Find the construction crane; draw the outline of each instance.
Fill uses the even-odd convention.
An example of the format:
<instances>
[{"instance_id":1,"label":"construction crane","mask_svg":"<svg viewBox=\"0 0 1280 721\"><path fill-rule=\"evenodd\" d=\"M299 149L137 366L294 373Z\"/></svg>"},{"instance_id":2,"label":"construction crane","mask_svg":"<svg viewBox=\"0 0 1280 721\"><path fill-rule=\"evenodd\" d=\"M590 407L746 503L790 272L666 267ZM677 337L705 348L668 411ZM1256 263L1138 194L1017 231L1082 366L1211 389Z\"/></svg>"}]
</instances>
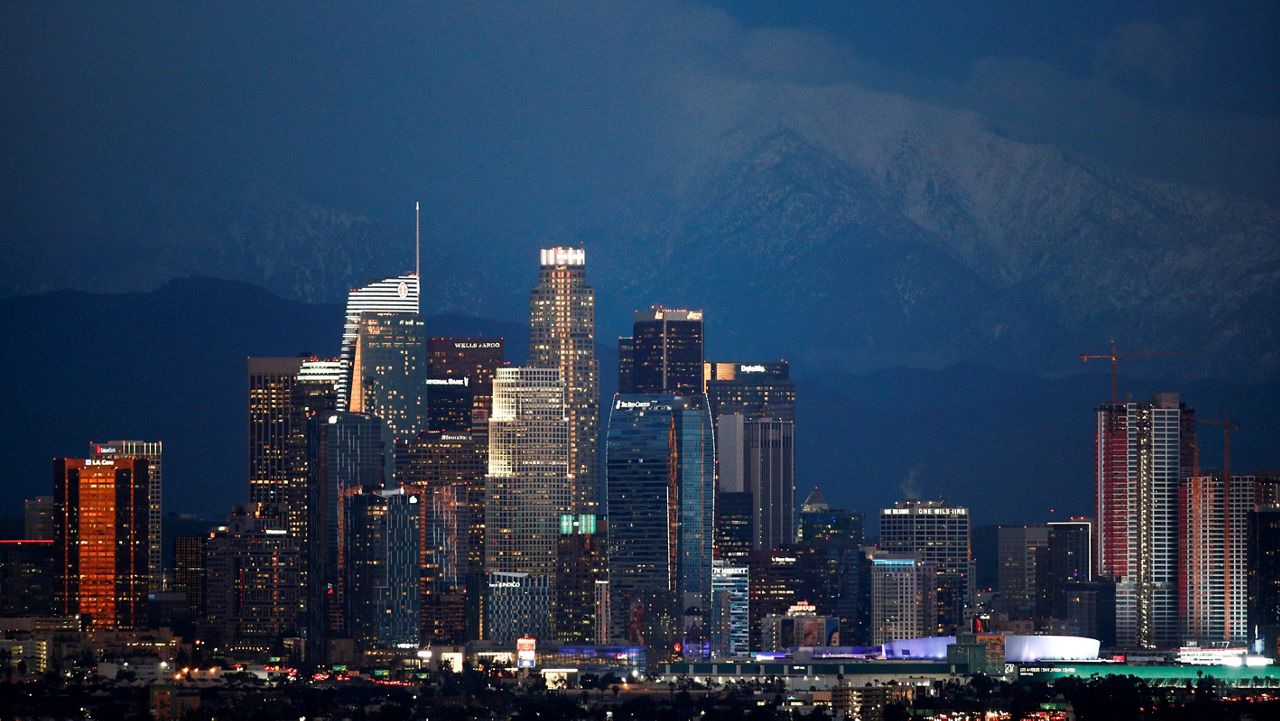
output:
<instances>
[{"instance_id":1,"label":"construction crane","mask_svg":"<svg viewBox=\"0 0 1280 721\"><path fill-rule=\"evenodd\" d=\"M1222 518L1225 543L1223 544L1224 564L1226 571L1224 575L1224 607L1227 611L1224 627L1225 639L1229 642L1231 638L1230 610L1231 606L1231 524L1232 508L1231 439L1233 431L1239 429L1240 425L1230 417L1229 413L1224 413L1223 418L1201 419L1203 424L1221 426L1223 431L1224 452L1222 470ZM1198 474L1198 458L1196 473Z\"/></svg>"},{"instance_id":2,"label":"construction crane","mask_svg":"<svg viewBox=\"0 0 1280 721\"><path fill-rule=\"evenodd\" d=\"M1110 361L1111 375L1111 399L1112 403L1118 402L1118 366L1120 358L1167 357L1185 355L1185 352L1167 351L1137 351L1121 353L1117 351L1117 343L1113 338L1110 342L1110 353L1082 353L1078 356L1084 362L1103 359Z\"/></svg>"}]
</instances>

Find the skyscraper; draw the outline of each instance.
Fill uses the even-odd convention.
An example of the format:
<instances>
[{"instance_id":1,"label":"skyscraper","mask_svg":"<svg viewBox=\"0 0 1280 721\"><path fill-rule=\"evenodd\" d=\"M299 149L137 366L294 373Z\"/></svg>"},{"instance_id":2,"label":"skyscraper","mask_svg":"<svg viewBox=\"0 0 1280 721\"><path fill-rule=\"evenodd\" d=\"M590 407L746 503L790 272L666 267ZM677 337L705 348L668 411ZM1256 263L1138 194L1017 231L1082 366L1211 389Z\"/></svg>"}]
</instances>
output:
<instances>
[{"instance_id":1,"label":"skyscraper","mask_svg":"<svg viewBox=\"0 0 1280 721\"><path fill-rule=\"evenodd\" d=\"M703 391L704 336L702 311L653 306L649 309L636 311L633 329L632 391L637 394L666 392L681 395L697 394Z\"/></svg>"},{"instance_id":2,"label":"skyscraper","mask_svg":"<svg viewBox=\"0 0 1280 721\"><path fill-rule=\"evenodd\" d=\"M508 363L503 356L503 338L431 338L426 347L426 366L430 380L467 378L467 387L471 392L472 414L470 432L483 435L489 432L489 415L493 410L493 376Z\"/></svg>"},{"instance_id":3,"label":"skyscraper","mask_svg":"<svg viewBox=\"0 0 1280 721\"><path fill-rule=\"evenodd\" d=\"M869 585L869 563L862 548L863 538L862 514L831 507L816 486L801 506L797 554L812 577L807 584L815 590L810 599L820 613L838 616L842 643L847 646L869 643L869 620L870 608Z\"/></svg>"},{"instance_id":4,"label":"skyscraper","mask_svg":"<svg viewBox=\"0 0 1280 721\"><path fill-rule=\"evenodd\" d=\"M232 512L228 525L216 528L207 540L205 599L207 630L214 647L231 647L257 651L280 651L280 639L297 633L299 612L302 604L301 552L297 538L278 525L279 519L255 516L241 509Z\"/></svg>"},{"instance_id":5,"label":"skyscraper","mask_svg":"<svg viewBox=\"0 0 1280 721\"><path fill-rule=\"evenodd\" d=\"M618 359L618 394L632 394L636 392L634 381L634 338L630 336L622 336L617 339Z\"/></svg>"},{"instance_id":6,"label":"skyscraper","mask_svg":"<svg viewBox=\"0 0 1280 721\"><path fill-rule=\"evenodd\" d=\"M54 504L52 496L38 496L31 499L24 499L24 538L30 540L54 540L54 527L53 522Z\"/></svg>"},{"instance_id":7,"label":"skyscraper","mask_svg":"<svg viewBox=\"0 0 1280 721\"><path fill-rule=\"evenodd\" d=\"M862 513L831 507L816 485L801 505L797 534L800 541L806 543L827 543L837 539L855 546L863 543L864 538Z\"/></svg>"},{"instance_id":8,"label":"skyscraper","mask_svg":"<svg viewBox=\"0 0 1280 721\"><path fill-rule=\"evenodd\" d=\"M998 531L998 591L999 607L1014 619L1031 619L1034 615L1041 570L1038 565L1040 550L1048 546L1049 530L1047 526L1001 526Z\"/></svg>"},{"instance_id":9,"label":"skyscraper","mask_svg":"<svg viewBox=\"0 0 1280 721\"><path fill-rule=\"evenodd\" d=\"M1178 612L1184 623L1182 640L1196 641L1201 644L1224 643L1242 645L1252 640L1248 628L1247 604L1248 518L1254 507L1255 485L1253 476L1233 475L1228 486L1220 473L1186 477L1180 490L1179 507L1180 556L1182 563L1178 579L1181 586Z\"/></svg>"},{"instance_id":10,"label":"skyscraper","mask_svg":"<svg viewBox=\"0 0 1280 721\"><path fill-rule=\"evenodd\" d=\"M711 570L714 516L714 442L704 396L653 395L615 396L610 414L606 455L610 542L609 551L610 582L615 619L615 635L650 648L650 663L668 655L688 609L695 609L704 624L711 602Z\"/></svg>"},{"instance_id":11,"label":"skyscraper","mask_svg":"<svg viewBox=\"0 0 1280 721\"><path fill-rule=\"evenodd\" d=\"M145 458L148 462L148 486L147 502L148 508L147 571L149 592L155 593L163 590L162 539L162 445L160 441L118 440L89 443L89 458L134 457Z\"/></svg>"},{"instance_id":12,"label":"skyscraper","mask_svg":"<svg viewBox=\"0 0 1280 721\"><path fill-rule=\"evenodd\" d=\"M577 643L592 643L598 636L597 627L600 622L607 625L608 619L597 619L597 583L608 581L605 525L592 514L565 514L560 517L559 530L556 584L553 597L554 633L559 640Z\"/></svg>"},{"instance_id":13,"label":"skyscraper","mask_svg":"<svg viewBox=\"0 0 1280 721\"><path fill-rule=\"evenodd\" d=\"M488 430L488 419L492 410L492 385L497 369L505 366L504 353L504 342L502 338L454 338L434 337L429 339L427 352L429 393L428 400L429 429L450 433L473 433L485 438Z\"/></svg>"},{"instance_id":14,"label":"skyscraper","mask_svg":"<svg viewBox=\"0 0 1280 721\"><path fill-rule=\"evenodd\" d=\"M312 417L308 429L308 447L307 546L301 549L305 556L301 569L307 586L308 628L313 644L309 651L324 659L326 640L346 633L345 542L352 527L345 515L347 508L344 498L363 489L380 489L393 487L393 442L389 430L380 418L363 414L337 411Z\"/></svg>"},{"instance_id":15,"label":"skyscraper","mask_svg":"<svg viewBox=\"0 0 1280 721\"><path fill-rule=\"evenodd\" d=\"M1262 639L1264 653L1273 657L1280 648L1280 505L1264 505L1251 512L1248 521L1247 582L1248 626L1250 637Z\"/></svg>"},{"instance_id":16,"label":"skyscraper","mask_svg":"<svg viewBox=\"0 0 1280 721\"><path fill-rule=\"evenodd\" d=\"M148 461L143 458L56 458L53 465L55 558L58 573L55 588L55 607L61 615L80 615L96 628L134 627L144 624L146 617L144 606L148 590L148 493L150 487Z\"/></svg>"},{"instance_id":17,"label":"skyscraper","mask_svg":"<svg viewBox=\"0 0 1280 721\"><path fill-rule=\"evenodd\" d=\"M1068 616L1067 603L1069 594L1075 585L1093 582L1093 523L1086 519L1076 519L1067 521L1048 523L1046 543L1036 551L1036 596L1035 617L1043 629L1049 620L1065 620Z\"/></svg>"},{"instance_id":18,"label":"skyscraper","mask_svg":"<svg viewBox=\"0 0 1280 721\"><path fill-rule=\"evenodd\" d=\"M0 617L50 616L54 610L55 570L55 543L50 539L0 539Z\"/></svg>"},{"instance_id":19,"label":"skyscraper","mask_svg":"<svg viewBox=\"0 0 1280 721\"><path fill-rule=\"evenodd\" d=\"M575 505L579 513L595 513L599 503L599 369L595 346L595 298L593 289L586 281L585 250L557 247L542 250L538 286L532 290L530 302L530 348L529 365L536 368L555 368L560 370L565 389L565 407L569 421L570 470L575 479Z\"/></svg>"},{"instance_id":20,"label":"skyscraper","mask_svg":"<svg viewBox=\"0 0 1280 721\"><path fill-rule=\"evenodd\" d=\"M968 508L947 505L943 500L905 500L881 511L880 550L892 554L913 554L936 574L936 631L949 634L965 626L966 609L972 604L973 560L971 550L971 526Z\"/></svg>"},{"instance_id":21,"label":"skyscraper","mask_svg":"<svg viewBox=\"0 0 1280 721\"><path fill-rule=\"evenodd\" d=\"M750 495L753 510L752 523L752 547L757 550L791 546L796 541L794 431L794 421L760 417L747 417L738 413L719 416L716 433L719 466L719 488L721 494L745 493Z\"/></svg>"},{"instance_id":22,"label":"skyscraper","mask_svg":"<svg viewBox=\"0 0 1280 721\"><path fill-rule=\"evenodd\" d=\"M932 566L913 554L874 553L871 560L871 643L880 645L890 641L935 635L937 623L936 573Z\"/></svg>"},{"instance_id":23,"label":"skyscraper","mask_svg":"<svg viewBox=\"0 0 1280 721\"><path fill-rule=\"evenodd\" d=\"M347 302L340 357L341 376L336 385L337 407L343 410L351 410L352 397L353 371L361 316L365 313L399 313L420 314L420 290L417 272L378 281L350 291Z\"/></svg>"},{"instance_id":24,"label":"skyscraper","mask_svg":"<svg viewBox=\"0 0 1280 721\"><path fill-rule=\"evenodd\" d=\"M813 569L805 564L792 548L753 551L749 557L749 636L751 649L761 649L763 622L766 617L784 615L791 606L800 601L808 601L813 595Z\"/></svg>"},{"instance_id":25,"label":"skyscraper","mask_svg":"<svg viewBox=\"0 0 1280 721\"><path fill-rule=\"evenodd\" d=\"M428 431L398 451L397 469L402 484L417 488L422 498L420 565L422 569L421 626L425 639L445 643L458 643L479 638L485 555L485 482L488 436Z\"/></svg>"},{"instance_id":26,"label":"skyscraper","mask_svg":"<svg viewBox=\"0 0 1280 721\"><path fill-rule=\"evenodd\" d=\"M750 650L750 626L749 603L750 583L749 566L737 566L722 560L714 560L712 571L712 598L710 619L708 624L712 656L729 658L747 655Z\"/></svg>"},{"instance_id":27,"label":"skyscraper","mask_svg":"<svg viewBox=\"0 0 1280 721\"><path fill-rule=\"evenodd\" d=\"M703 374L705 391L713 418L728 414L740 414L748 418L764 418L795 421L796 386L789 376L789 363L783 360L775 362L705 362Z\"/></svg>"},{"instance_id":28,"label":"skyscraper","mask_svg":"<svg viewBox=\"0 0 1280 721\"><path fill-rule=\"evenodd\" d=\"M205 598L207 534L201 536L182 536L174 539L174 590L184 595L189 618L202 625L206 613Z\"/></svg>"},{"instance_id":29,"label":"skyscraper","mask_svg":"<svg viewBox=\"0 0 1280 721\"><path fill-rule=\"evenodd\" d=\"M396 443L403 446L425 429L428 404L426 345L422 321L416 313L364 312L357 323L357 337L351 372L350 410L378 417L385 422Z\"/></svg>"},{"instance_id":30,"label":"skyscraper","mask_svg":"<svg viewBox=\"0 0 1280 721\"><path fill-rule=\"evenodd\" d=\"M347 632L361 647L414 648L419 643L419 583L418 566L420 497L403 486L391 489L368 487L354 490L343 497L347 527L344 536L344 601Z\"/></svg>"},{"instance_id":31,"label":"skyscraper","mask_svg":"<svg viewBox=\"0 0 1280 721\"><path fill-rule=\"evenodd\" d=\"M280 519L278 525L298 540L299 549L307 547L307 424L310 417L332 411L336 396L332 362L301 356L297 357L250 357L247 364L249 501L255 515Z\"/></svg>"},{"instance_id":32,"label":"skyscraper","mask_svg":"<svg viewBox=\"0 0 1280 721\"><path fill-rule=\"evenodd\" d=\"M485 533L485 573L527 573L547 580L534 580L524 586L533 589L553 587L556 568L559 517L573 511L574 487L570 468L569 421L566 413L564 383L559 368L500 368L494 379L494 409L490 421L489 444L489 466L486 482ZM541 617L550 618L550 605L541 611ZM540 603L544 595L539 593L537 599Z\"/></svg>"},{"instance_id":33,"label":"skyscraper","mask_svg":"<svg viewBox=\"0 0 1280 721\"><path fill-rule=\"evenodd\" d=\"M1190 458L1195 444L1193 410L1180 403L1177 393L1160 393L1149 403L1110 403L1097 408L1095 444L1097 544L1096 574L1116 581L1116 642L1123 648L1176 648L1183 628L1178 616L1178 491L1184 460Z\"/></svg>"}]
</instances>

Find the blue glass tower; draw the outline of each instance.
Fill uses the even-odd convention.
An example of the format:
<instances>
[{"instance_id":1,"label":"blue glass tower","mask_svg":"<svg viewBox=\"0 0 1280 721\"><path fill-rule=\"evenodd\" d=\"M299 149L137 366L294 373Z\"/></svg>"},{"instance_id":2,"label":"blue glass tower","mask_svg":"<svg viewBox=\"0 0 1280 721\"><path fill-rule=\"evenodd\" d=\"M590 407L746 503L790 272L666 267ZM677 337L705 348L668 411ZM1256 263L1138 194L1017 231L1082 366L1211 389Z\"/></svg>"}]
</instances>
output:
<instances>
[{"instance_id":1,"label":"blue glass tower","mask_svg":"<svg viewBox=\"0 0 1280 721\"><path fill-rule=\"evenodd\" d=\"M616 395L612 404L606 442L606 468L610 532L609 557L614 636L647 647L650 663L670 657L675 645L689 639L705 639L705 620L710 609L714 512L714 442L710 416L704 396L650 395Z\"/></svg>"}]
</instances>

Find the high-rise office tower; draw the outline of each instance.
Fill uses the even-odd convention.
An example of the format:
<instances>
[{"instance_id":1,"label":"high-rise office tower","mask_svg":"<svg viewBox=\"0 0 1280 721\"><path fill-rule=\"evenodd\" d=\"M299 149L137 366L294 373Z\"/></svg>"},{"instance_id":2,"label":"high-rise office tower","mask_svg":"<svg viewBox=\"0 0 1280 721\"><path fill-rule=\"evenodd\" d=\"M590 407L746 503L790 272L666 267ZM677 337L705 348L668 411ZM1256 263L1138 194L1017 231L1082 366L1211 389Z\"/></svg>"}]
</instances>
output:
<instances>
[{"instance_id":1,"label":"high-rise office tower","mask_svg":"<svg viewBox=\"0 0 1280 721\"><path fill-rule=\"evenodd\" d=\"M607 435L606 460L610 536L609 562L615 636L648 646L651 664L668 655L690 608L704 624L711 600L711 570L714 517L714 446L710 420L704 396L653 395L614 396Z\"/></svg>"},{"instance_id":2,"label":"high-rise office tower","mask_svg":"<svg viewBox=\"0 0 1280 721\"><path fill-rule=\"evenodd\" d=\"M633 329L632 391L639 394L665 392L682 395L697 394L703 391L704 334L703 329L703 314L701 310L673 309L660 306L653 306L646 310L636 311Z\"/></svg>"},{"instance_id":3,"label":"high-rise office tower","mask_svg":"<svg viewBox=\"0 0 1280 721\"><path fill-rule=\"evenodd\" d=\"M496 644L510 646L515 644L518 638L528 636L537 639L550 638L552 634L552 621L549 611L552 606L551 578L545 575L517 572L491 572L486 575L487 585L485 596L484 627L486 638Z\"/></svg>"},{"instance_id":4,"label":"high-rise office tower","mask_svg":"<svg viewBox=\"0 0 1280 721\"><path fill-rule=\"evenodd\" d=\"M740 414L748 418L766 418L795 421L796 386L789 376L789 363L783 360L769 363L734 362L705 362L703 373L704 386L713 418L729 414Z\"/></svg>"},{"instance_id":5,"label":"high-rise office tower","mask_svg":"<svg viewBox=\"0 0 1280 721\"><path fill-rule=\"evenodd\" d=\"M1255 479L1251 476L1232 475L1231 484L1225 484L1221 473L1184 478L1180 492L1179 521L1181 567L1179 576L1180 592L1178 613L1184 622L1182 641L1195 641L1203 645L1222 643L1241 645L1251 640L1248 629L1247 602L1248 518L1255 501Z\"/></svg>"},{"instance_id":6,"label":"high-rise office tower","mask_svg":"<svg viewBox=\"0 0 1280 721\"><path fill-rule=\"evenodd\" d=\"M722 489L716 496L715 533L714 557L725 561L731 565L746 566L748 558L754 547L755 532L754 527L755 508L751 494L743 491L726 491Z\"/></svg>"},{"instance_id":7,"label":"high-rise office tower","mask_svg":"<svg viewBox=\"0 0 1280 721\"><path fill-rule=\"evenodd\" d=\"M53 522L54 504L52 496L40 496L30 499L24 499L24 538L31 540L54 540L54 527Z\"/></svg>"},{"instance_id":8,"label":"high-rise office tower","mask_svg":"<svg viewBox=\"0 0 1280 721\"><path fill-rule=\"evenodd\" d=\"M249 501L255 515L279 519L279 526L297 539L299 548L307 547L307 424L311 417L333 411L336 398L335 377L331 362L299 355L299 357L250 357L247 364Z\"/></svg>"},{"instance_id":9,"label":"high-rise office tower","mask_svg":"<svg viewBox=\"0 0 1280 721\"><path fill-rule=\"evenodd\" d=\"M913 554L897 554L878 552L871 556L871 643L879 645L890 641L935 635L937 623L936 573L933 567Z\"/></svg>"},{"instance_id":10,"label":"high-rise office tower","mask_svg":"<svg viewBox=\"0 0 1280 721\"><path fill-rule=\"evenodd\" d=\"M189 618L194 619L201 623L206 614L205 600L206 550L208 536L182 536L174 538L174 590L184 595Z\"/></svg>"},{"instance_id":11,"label":"high-rise office tower","mask_svg":"<svg viewBox=\"0 0 1280 721\"><path fill-rule=\"evenodd\" d=\"M351 373L350 411L377 416L385 422L397 444L405 444L425 429L428 400L426 345L423 322L416 313L365 312L361 314L357 327L357 337Z\"/></svg>"},{"instance_id":12,"label":"high-rise office tower","mask_svg":"<svg viewBox=\"0 0 1280 721\"><path fill-rule=\"evenodd\" d=\"M932 568L936 576L937 602L936 631L949 634L965 626L966 609L972 604L973 562L971 548L971 526L968 508L950 506L940 500L905 500L881 511L880 550L893 554L916 554L920 561Z\"/></svg>"},{"instance_id":13,"label":"high-rise office tower","mask_svg":"<svg viewBox=\"0 0 1280 721\"><path fill-rule=\"evenodd\" d=\"M420 565L422 569L421 627L424 638L438 643L458 643L479 638L484 575L485 485L487 438L465 433L447 433L428 431L397 452L397 467L402 484L416 488L422 497Z\"/></svg>"},{"instance_id":14,"label":"high-rise office tower","mask_svg":"<svg viewBox=\"0 0 1280 721\"><path fill-rule=\"evenodd\" d=\"M712 598L710 619L708 624L712 657L730 658L745 656L750 652L750 618L749 611L750 575L748 565L737 566L723 560L714 560L712 570Z\"/></svg>"},{"instance_id":15,"label":"high-rise office tower","mask_svg":"<svg viewBox=\"0 0 1280 721\"><path fill-rule=\"evenodd\" d=\"M301 566L307 588L307 628L313 643L307 652L323 659L328 639L343 635L346 631L345 542L352 525L345 516L347 508L343 499L363 488L389 488L393 486L393 441L386 425L380 418L364 414L336 411L311 417L308 428L307 545L302 550L305 562Z\"/></svg>"},{"instance_id":16,"label":"high-rise office tower","mask_svg":"<svg viewBox=\"0 0 1280 721\"><path fill-rule=\"evenodd\" d=\"M365 487L343 495L344 515L347 525L344 535L344 602L348 633L361 647L414 648L419 643L419 602L420 596L418 566L420 497L402 486L394 489Z\"/></svg>"},{"instance_id":17,"label":"high-rise office tower","mask_svg":"<svg viewBox=\"0 0 1280 721\"><path fill-rule=\"evenodd\" d=\"M812 577L806 584L815 590L811 601L821 613L838 617L844 645L869 643L869 567L865 552L861 548L863 541L862 514L830 507L820 490L816 486L801 506L797 554Z\"/></svg>"},{"instance_id":18,"label":"high-rise office tower","mask_svg":"<svg viewBox=\"0 0 1280 721\"><path fill-rule=\"evenodd\" d=\"M1274 658L1280 647L1280 506L1268 504L1258 507L1248 515L1247 581L1248 629L1251 637L1262 640L1263 653Z\"/></svg>"},{"instance_id":19,"label":"high-rise office tower","mask_svg":"<svg viewBox=\"0 0 1280 721\"><path fill-rule=\"evenodd\" d=\"M1176 393L1160 393L1149 403L1126 402L1105 404L1097 409L1095 442L1096 574L1116 582L1116 623L1118 644L1125 648L1176 648L1182 632L1177 606L1178 542L1178 492L1184 461L1192 455L1194 444L1194 411L1180 402Z\"/></svg>"},{"instance_id":20,"label":"high-rise office tower","mask_svg":"<svg viewBox=\"0 0 1280 721\"><path fill-rule=\"evenodd\" d=\"M474 433L483 437L487 434L489 417L492 409L492 385L497 369L506 365L504 358L504 342L502 338L454 338L434 337L429 339L427 352L429 393L428 402L428 429L451 433Z\"/></svg>"},{"instance_id":21,"label":"high-rise office tower","mask_svg":"<svg viewBox=\"0 0 1280 721\"><path fill-rule=\"evenodd\" d=\"M530 302L530 346L529 365L538 368L556 368L560 370L565 389L565 407L569 419L570 469L575 479L575 506L580 513L596 513L599 502L599 417L600 411L599 368L595 345L595 292L586 280L585 250L558 247L541 250L539 285L532 290Z\"/></svg>"},{"instance_id":22,"label":"high-rise office tower","mask_svg":"<svg viewBox=\"0 0 1280 721\"><path fill-rule=\"evenodd\" d=\"M553 593L554 634L558 640L576 643L593 643L597 635L598 623L607 623L607 619L597 619L597 584L608 581L605 524L593 514L565 514L560 517L557 556L556 584Z\"/></svg>"},{"instance_id":23,"label":"high-rise office tower","mask_svg":"<svg viewBox=\"0 0 1280 721\"><path fill-rule=\"evenodd\" d=\"M161 441L118 440L102 442L90 442L89 447L89 458L140 457L148 460L148 559L147 564L148 590L153 593L163 591L164 584L162 558L162 463L163 447Z\"/></svg>"},{"instance_id":24,"label":"high-rise office tower","mask_svg":"<svg viewBox=\"0 0 1280 721\"><path fill-rule=\"evenodd\" d=\"M618 357L618 394L632 394L636 392L634 381L634 338L630 336L622 336L617 339Z\"/></svg>"},{"instance_id":25,"label":"high-rise office tower","mask_svg":"<svg viewBox=\"0 0 1280 721\"><path fill-rule=\"evenodd\" d=\"M721 415L717 431L717 450L720 463L719 489L722 494L744 492L751 496L753 508L752 531L752 547L757 550L792 546L796 539L795 488L795 421L766 418L747 418L740 414Z\"/></svg>"},{"instance_id":26,"label":"high-rise office tower","mask_svg":"<svg viewBox=\"0 0 1280 721\"><path fill-rule=\"evenodd\" d=\"M302 594L301 553L297 539L274 518L257 517L241 508L232 512L228 524L214 530L207 541L205 563L206 567L205 600L207 630L214 647L278 652L280 639L297 633Z\"/></svg>"},{"instance_id":27,"label":"high-rise office tower","mask_svg":"<svg viewBox=\"0 0 1280 721\"><path fill-rule=\"evenodd\" d=\"M555 585L559 517L573 511L574 481L570 467L569 420L565 408L564 382L559 368L502 368L494 378L494 411L490 419L488 472L486 476L485 537L485 573L524 573L547 579L547 584L536 579L525 585L532 590ZM540 616L549 618L551 609L548 604ZM536 600L540 602L545 596L538 592Z\"/></svg>"},{"instance_id":28,"label":"high-rise office tower","mask_svg":"<svg viewBox=\"0 0 1280 721\"><path fill-rule=\"evenodd\" d=\"M366 313L403 313L416 315L420 313L420 290L417 272L381 280L360 288L352 289L348 296L339 362L342 374L336 385L337 407L344 410L358 410L351 407L353 400L351 389L354 381L353 372L361 316Z\"/></svg>"},{"instance_id":29,"label":"high-rise office tower","mask_svg":"<svg viewBox=\"0 0 1280 721\"><path fill-rule=\"evenodd\" d=\"M816 485L801 505L797 530L798 539L803 543L826 543L837 540L857 546L864 542L863 513L831 507L818 487Z\"/></svg>"},{"instance_id":30,"label":"high-rise office tower","mask_svg":"<svg viewBox=\"0 0 1280 721\"><path fill-rule=\"evenodd\" d=\"M1041 570L1038 565L1041 550L1048 545L1049 529L1045 526L1003 526L998 529L998 552L997 586L999 607L1013 619L1031 619L1034 615Z\"/></svg>"},{"instance_id":31,"label":"high-rise office tower","mask_svg":"<svg viewBox=\"0 0 1280 721\"><path fill-rule=\"evenodd\" d=\"M82 459L58 458L53 463L55 560L57 571L55 607L61 615L81 615L95 628L136 627L146 623L145 605L148 591L147 577L149 464L143 457Z\"/></svg>"},{"instance_id":32,"label":"high-rise office tower","mask_svg":"<svg viewBox=\"0 0 1280 721\"><path fill-rule=\"evenodd\" d=\"M749 557L749 631L750 647L758 650L761 646L763 621L768 616L784 615L791 606L801 601L808 601L814 594L812 568L797 555L793 548L752 551Z\"/></svg>"},{"instance_id":33,"label":"high-rise office tower","mask_svg":"<svg viewBox=\"0 0 1280 721\"><path fill-rule=\"evenodd\" d=\"M1036 588L1035 617L1042 627L1047 627L1046 621L1067 619L1067 596L1076 584L1086 584L1093 581L1093 523L1085 518L1066 521L1048 523L1045 545L1036 550Z\"/></svg>"},{"instance_id":34,"label":"high-rise office tower","mask_svg":"<svg viewBox=\"0 0 1280 721\"><path fill-rule=\"evenodd\" d=\"M0 539L0 617L27 617L52 615L56 573L54 540L50 539L25 539Z\"/></svg>"}]
</instances>

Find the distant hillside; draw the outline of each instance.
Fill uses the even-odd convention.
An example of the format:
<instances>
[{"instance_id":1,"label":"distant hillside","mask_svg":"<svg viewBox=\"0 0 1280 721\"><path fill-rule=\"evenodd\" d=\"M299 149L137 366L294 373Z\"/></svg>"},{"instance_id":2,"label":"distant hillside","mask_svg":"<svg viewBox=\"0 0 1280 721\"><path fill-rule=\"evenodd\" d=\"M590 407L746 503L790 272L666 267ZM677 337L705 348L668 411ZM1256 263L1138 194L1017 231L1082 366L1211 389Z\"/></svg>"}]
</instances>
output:
<instances>
[{"instance_id":1,"label":"distant hillside","mask_svg":"<svg viewBox=\"0 0 1280 721\"><path fill-rule=\"evenodd\" d=\"M0 300L0 312L13 323L14 339L5 354L4 395L7 410L0 425L0 456L8 460L6 484L0 484L0 516L21 516L21 498L49 492L51 457L84 453L88 440L115 437L161 438L166 444L166 511L191 512L214 519L245 496L245 358L250 355L335 354L341 330L341 307L284 300L247 284L204 278L174 281L151 293L96 295L68 291ZM1042 520L1054 508L1059 514L1087 512L1091 497L1091 408L1107 394L1105 373L1052 379L964 364L936 371L898 368L862 374L801 359L792 367L799 386L799 484L802 492L819 483L831 502L871 512L905 493L940 494L970 505L982 522ZM1178 385L1186 399L1208 416L1228 410L1243 423L1235 439L1235 467L1280 466L1280 382L1196 381ZM527 357L527 329L522 324L446 315L427 317L429 334L505 336L510 360L519 363ZM616 385L616 348L600 343L602 392L609 397ZM1203 428L1204 465L1217 465L1220 443L1216 429ZM1156 381L1124 379L1124 387L1141 397L1167 386ZM713 333L708 356L727 357Z\"/></svg>"}]
</instances>

